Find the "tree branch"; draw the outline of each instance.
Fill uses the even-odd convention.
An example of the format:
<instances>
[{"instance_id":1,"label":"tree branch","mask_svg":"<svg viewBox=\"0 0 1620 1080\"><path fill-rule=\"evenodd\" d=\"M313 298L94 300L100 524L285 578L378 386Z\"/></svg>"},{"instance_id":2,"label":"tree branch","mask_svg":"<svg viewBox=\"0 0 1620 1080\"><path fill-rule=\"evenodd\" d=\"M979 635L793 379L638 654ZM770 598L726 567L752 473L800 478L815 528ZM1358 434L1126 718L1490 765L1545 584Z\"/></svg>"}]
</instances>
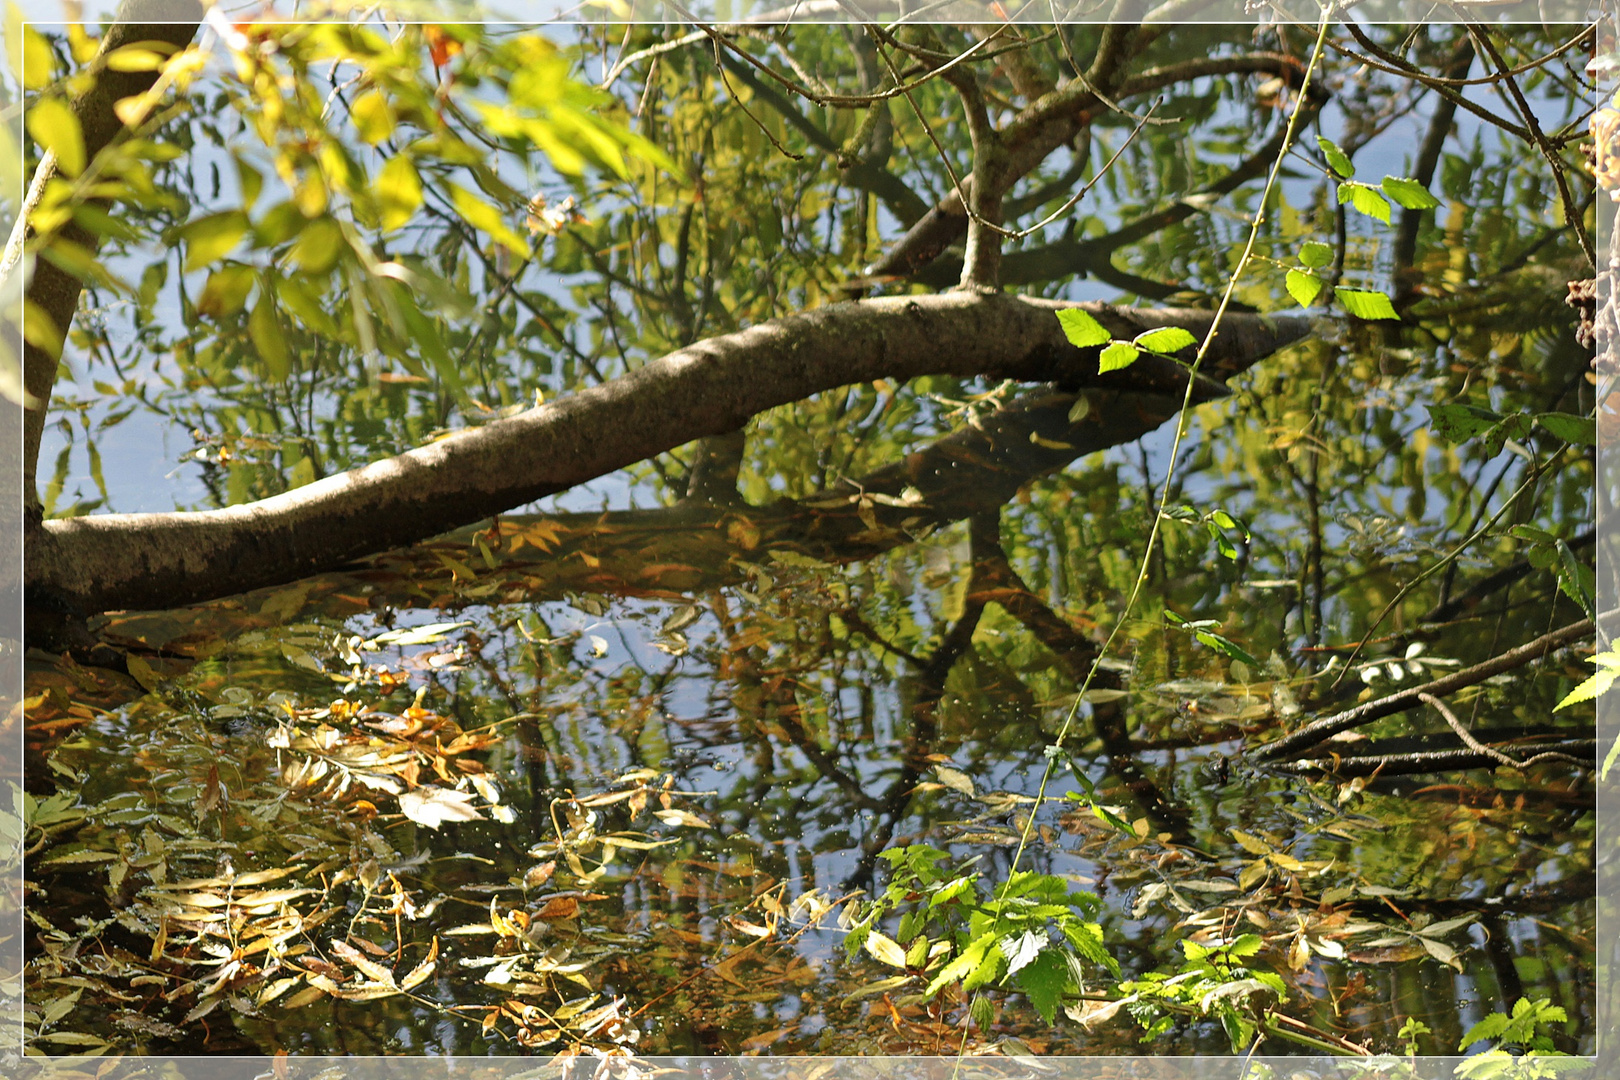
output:
<instances>
[{"instance_id":1,"label":"tree branch","mask_svg":"<svg viewBox=\"0 0 1620 1080\"><path fill-rule=\"evenodd\" d=\"M1291 756L1304 749L1314 746L1339 733L1416 707L1426 695L1439 697L1481 682L1493 676L1536 661L1558 648L1584 638L1595 631L1592 620L1583 620L1552 632L1482 663L1437 679L1311 722L1288 735L1254 749L1250 755L1257 760L1269 761Z\"/></svg>"},{"instance_id":2,"label":"tree branch","mask_svg":"<svg viewBox=\"0 0 1620 1080\"><path fill-rule=\"evenodd\" d=\"M1177 363L1145 356L1125 371L1097 374L1097 350L1069 346L1054 313L1068 304L992 295L951 294L838 304L774 321L678 350L608 383L257 503L193 513L99 515L45 522L31 529L25 552L25 586L35 598L51 597L84 611L168 607L296 579L374 552L408 544L541 498L702 437L734 431L758 412L850 383L938 374L1062 382L1078 387L1178 396L1186 389L1186 373ZM1239 369L1307 333L1305 319L1227 319L1206 367L1217 372ZM1201 337L1210 312L1131 310L1085 304L1115 335L1129 339L1149 325L1179 325ZM1220 384L1201 379L1195 401L1224 394Z\"/></svg>"}]
</instances>

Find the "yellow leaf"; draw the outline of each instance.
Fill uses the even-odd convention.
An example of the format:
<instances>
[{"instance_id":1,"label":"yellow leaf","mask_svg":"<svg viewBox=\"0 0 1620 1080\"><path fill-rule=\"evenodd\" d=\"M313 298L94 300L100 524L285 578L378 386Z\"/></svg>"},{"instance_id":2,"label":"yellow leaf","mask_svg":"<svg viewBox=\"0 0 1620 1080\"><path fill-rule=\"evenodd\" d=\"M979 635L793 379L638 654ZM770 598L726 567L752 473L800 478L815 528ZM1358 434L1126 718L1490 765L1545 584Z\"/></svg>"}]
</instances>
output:
<instances>
[{"instance_id":1,"label":"yellow leaf","mask_svg":"<svg viewBox=\"0 0 1620 1080\"><path fill-rule=\"evenodd\" d=\"M46 97L37 102L27 115L26 126L29 133L42 148L55 153L59 169L68 176L76 177L83 171L86 161L82 130L77 116L62 98Z\"/></svg>"},{"instance_id":2,"label":"yellow leaf","mask_svg":"<svg viewBox=\"0 0 1620 1080\"><path fill-rule=\"evenodd\" d=\"M906 952L896 941L876 931L871 931L863 944L868 952L881 962L893 967L902 968L906 967Z\"/></svg>"},{"instance_id":3,"label":"yellow leaf","mask_svg":"<svg viewBox=\"0 0 1620 1080\"><path fill-rule=\"evenodd\" d=\"M361 138L368 144L375 145L384 141L393 133L395 122L387 101L380 92L370 91L356 98L350 108L351 117Z\"/></svg>"},{"instance_id":4,"label":"yellow leaf","mask_svg":"<svg viewBox=\"0 0 1620 1080\"><path fill-rule=\"evenodd\" d=\"M713 828L710 824L695 815L681 809L665 809L653 811L654 815L667 825L706 829Z\"/></svg>"}]
</instances>

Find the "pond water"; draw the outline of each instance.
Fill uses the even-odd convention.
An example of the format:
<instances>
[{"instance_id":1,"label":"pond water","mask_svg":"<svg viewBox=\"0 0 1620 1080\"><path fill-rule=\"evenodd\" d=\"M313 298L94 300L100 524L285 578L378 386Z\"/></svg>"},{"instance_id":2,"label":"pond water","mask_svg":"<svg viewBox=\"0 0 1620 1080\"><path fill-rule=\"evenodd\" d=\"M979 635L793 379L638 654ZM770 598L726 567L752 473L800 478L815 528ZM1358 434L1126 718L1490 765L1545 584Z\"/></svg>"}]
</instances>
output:
<instances>
[{"instance_id":1,"label":"pond water","mask_svg":"<svg viewBox=\"0 0 1620 1080\"><path fill-rule=\"evenodd\" d=\"M939 377L841 387L759 415L729 447L687 446L494 521L289 585L174 611L114 613L90 621L102 649L28 653L28 1011L35 1047L51 1053L524 1055L583 1049L657 1055L1453 1053L1476 1022L1525 998L1563 1008L1556 1048L1586 1054L1597 1040L1592 710L1553 708L1590 669L1568 648L1442 696L1471 735L1533 766L1412 771L1460 740L1435 708L1401 711L1310 750L1316 764L1261 762L1258 747L1314 718L1470 666L1582 618L1575 583L1592 547L1593 455L1529 416L1590 417L1600 391L1560 296L1588 272L1537 156L1466 111L1442 129L1428 216L1348 214L1345 192L1413 173L1436 106L1346 59L1314 131L1355 150L1361 183L1341 186L1307 135L1292 155L1233 310L1288 311L1307 242L1334 241L1332 282L1396 291L1404 323L1317 320L1294 346L1224 366L1233 397L1200 405L1178 438L1181 396ZM381 366L375 347L286 314L299 362L272 378L243 312L203 317L193 308L215 273L156 241L191 215L232 208L241 119L223 108L183 119L187 161L162 174L184 211L106 257L146 298L88 290L52 404L40 479L47 514L242 504L607 381L697 339L846 299L901 229L891 210L844 183L844 154L771 155L732 85L695 49L660 55L624 104L662 93L694 187L608 186L512 276L447 214L393 244L468 295L437 313L465 372ZM1258 184L1211 203L1209 193L1280 121L1275 88L1242 75L1199 79L1166 107L1181 127L1092 120L1084 153L1120 163L1083 205L1008 247L1011 258L1168 214L1169 226L1027 287L1044 298L1159 296L1209 306L1238 262ZM942 975L994 889L1019 880L1049 890L1037 930L998 940L1005 967L1049 978L967 991ZM1524 91L1548 133L1584 125L1578 51ZM929 205L956 179L897 107L895 163ZM1485 405L1522 424L1513 440L1443 437L1431 406ZM1155 64L1254 44L1237 28L1173 31ZM1147 1007L1214 950L1224 978L1180 1013ZM578 192L542 164L504 162L555 197ZM1066 149L1024 186L1074 185ZM1250 1047L1242 1021L1270 1010L1277 1034ZM364 312L342 284L319 294L347 320ZM806 69L848 49L807 34ZM708 254L700 274L686 248L696 219ZM270 244L236 267L280 266Z\"/></svg>"},{"instance_id":2,"label":"pond water","mask_svg":"<svg viewBox=\"0 0 1620 1080\"><path fill-rule=\"evenodd\" d=\"M1176 967L1186 940L1258 933L1262 964L1287 982L1286 1013L1357 1044L1386 1049L1409 1017L1429 1025L1423 1050L1447 1054L1472 1023L1522 996L1550 998L1568 1010L1567 1049L1590 1048L1593 927L1591 795L1569 767L1333 781L1268 772L1243 760L1243 740L1348 692L1277 655L1252 670L1163 627L1141 629L1079 707L1080 619L1059 616L1010 572L1008 557L981 531L955 524L873 559L840 567L784 546L748 552L741 511L729 513L735 557L720 561L696 521L645 527L563 518L517 518L354 570L181 612L110 617L102 639L133 650L129 676L34 658L35 785L58 816L31 864L38 995L75 1004L72 1032L124 1050L177 1053L504 1054L606 1044L648 1053L952 1053L964 1046L1088 1054L1141 1052L1141 1029L1129 1019L1048 1025L1015 994L994 994L994 1018L969 1033L920 997L925 980L843 944L852 908L891 876L878 850L927 843L1001 881L1015 861L1098 895L1103 939L1127 975ZM1496 737L1544 732L1547 701L1569 679L1514 673L1461 700ZM1432 677L1479 647L1466 632L1438 636L1413 662L1384 657L1382 679ZM1226 1053L1229 1040L1215 1022L1193 1022L1157 1037L1156 1053ZM944 673L925 651L981 604L969 647ZM1254 626L1280 623L1278 588L1247 588ZM1412 715L1368 730L1375 737L1435 728ZM1064 758L1042 753L1072 716Z\"/></svg>"}]
</instances>

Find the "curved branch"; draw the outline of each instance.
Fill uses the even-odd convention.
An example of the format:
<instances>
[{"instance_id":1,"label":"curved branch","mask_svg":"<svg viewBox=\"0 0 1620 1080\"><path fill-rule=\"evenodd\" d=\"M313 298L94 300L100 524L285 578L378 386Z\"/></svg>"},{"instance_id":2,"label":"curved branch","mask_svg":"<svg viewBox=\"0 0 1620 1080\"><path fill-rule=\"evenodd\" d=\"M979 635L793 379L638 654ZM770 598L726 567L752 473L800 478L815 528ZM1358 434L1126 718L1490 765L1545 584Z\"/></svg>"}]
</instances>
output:
<instances>
[{"instance_id":1,"label":"curved branch","mask_svg":"<svg viewBox=\"0 0 1620 1080\"><path fill-rule=\"evenodd\" d=\"M763 410L852 383L939 374L1063 382L1076 387L1181 395L1187 387L1185 371L1173 361L1145 356L1125 371L1098 375L1096 349L1078 350L1068 343L1053 313L1068 304L993 295L954 294L837 304L698 343L665 356L611 382L257 503L204 512L88 516L36 524L27 538L24 585L35 599L51 598L84 611L173 606L296 579L366 554L408 544L558 492L699 438L732 431ZM1225 375L1306 334L1309 324L1301 318L1227 319L1205 368ZM1211 313L1181 310L1153 311L1084 304L1113 334L1127 339L1153 325L1180 325L1201 337ZM1200 375L1194 401L1222 396L1225 387Z\"/></svg>"}]
</instances>

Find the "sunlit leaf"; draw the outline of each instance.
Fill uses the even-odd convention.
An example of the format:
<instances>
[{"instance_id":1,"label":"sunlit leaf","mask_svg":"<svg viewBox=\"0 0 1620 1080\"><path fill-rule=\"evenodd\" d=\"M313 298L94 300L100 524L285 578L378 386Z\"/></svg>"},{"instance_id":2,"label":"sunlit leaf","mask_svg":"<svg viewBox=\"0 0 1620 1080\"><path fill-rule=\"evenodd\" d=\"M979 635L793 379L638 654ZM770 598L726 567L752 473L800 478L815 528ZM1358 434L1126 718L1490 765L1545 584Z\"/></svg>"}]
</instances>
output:
<instances>
[{"instance_id":1,"label":"sunlit leaf","mask_svg":"<svg viewBox=\"0 0 1620 1080\"><path fill-rule=\"evenodd\" d=\"M1390 176L1386 176L1381 185L1384 192L1398 204L1407 209L1429 209L1439 205L1439 200L1429 192L1425 186L1417 180Z\"/></svg>"},{"instance_id":2,"label":"sunlit leaf","mask_svg":"<svg viewBox=\"0 0 1620 1080\"><path fill-rule=\"evenodd\" d=\"M1197 345L1198 339L1191 333L1182 327L1162 327L1142 333L1134 339L1133 344L1143 349L1165 354L1172 354L1185 348Z\"/></svg>"},{"instance_id":3,"label":"sunlit leaf","mask_svg":"<svg viewBox=\"0 0 1620 1080\"><path fill-rule=\"evenodd\" d=\"M1323 136L1319 136L1317 141L1319 146L1324 154L1331 169L1342 178L1347 180L1355 176L1355 168L1348 157L1335 142Z\"/></svg>"},{"instance_id":4,"label":"sunlit leaf","mask_svg":"<svg viewBox=\"0 0 1620 1080\"><path fill-rule=\"evenodd\" d=\"M1310 274L1290 268L1285 275L1286 288L1292 298L1303 307L1309 307L1314 303L1325 284L1322 280Z\"/></svg>"},{"instance_id":5,"label":"sunlit leaf","mask_svg":"<svg viewBox=\"0 0 1620 1080\"><path fill-rule=\"evenodd\" d=\"M1140 354L1139 350L1133 345L1121 342L1115 342L1105 347L1099 357L1099 374L1126 368L1134 363Z\"/></svg>"},{"instance_id":6,"label":"sunlit leaf","mask_svg":"<svg viewBox=\"0 0 1620 1080\"><path fill-rule=\"evenodd\" d=\"M465 792L433 786L425 786L412 790L398 794L399 807L405 816L419 824L435 829L446 822L482 820L481 815L471 804L472 796Z\"/></svg>"},{"instance_id":7,"label":"sunlit leaf","mask_svg":"<svg viewBox=\"0 0 1620 1080\"><path fill-rule=\"evenodd\" d=\"M86 155L82 130L77 116L65 101L57 97L42 97L28 112L26 118L26 130L44 150L55 153L60 170L69 177L78 177L86 166Z\"/></svg>"},{"instance_id":8,"label":"sunlit leaf","mask_svg":"<svg viewBox=\"0 0 1620 1080\"><path fill-rule=\"evenodd\" d=\"M1057 316L1066 337L1070 343L1080 348L1094 347L1109 342L1113 336L1089 313L1077 307L1058 311Z\"/></svg>"},{"instance_id":9,"label":"sunlit leaf","mask_svg":"<svg viewBox=\"0 0 1620 1080\"><path fill-rule=\"evenodd\" d=\"M1334 290L1336 296L1347 312L1354 317L1372 320L1381 319L1396 320L1400 319L1385 292L1352 289L1337 285Z\"/></svg>"}]
</instances>

